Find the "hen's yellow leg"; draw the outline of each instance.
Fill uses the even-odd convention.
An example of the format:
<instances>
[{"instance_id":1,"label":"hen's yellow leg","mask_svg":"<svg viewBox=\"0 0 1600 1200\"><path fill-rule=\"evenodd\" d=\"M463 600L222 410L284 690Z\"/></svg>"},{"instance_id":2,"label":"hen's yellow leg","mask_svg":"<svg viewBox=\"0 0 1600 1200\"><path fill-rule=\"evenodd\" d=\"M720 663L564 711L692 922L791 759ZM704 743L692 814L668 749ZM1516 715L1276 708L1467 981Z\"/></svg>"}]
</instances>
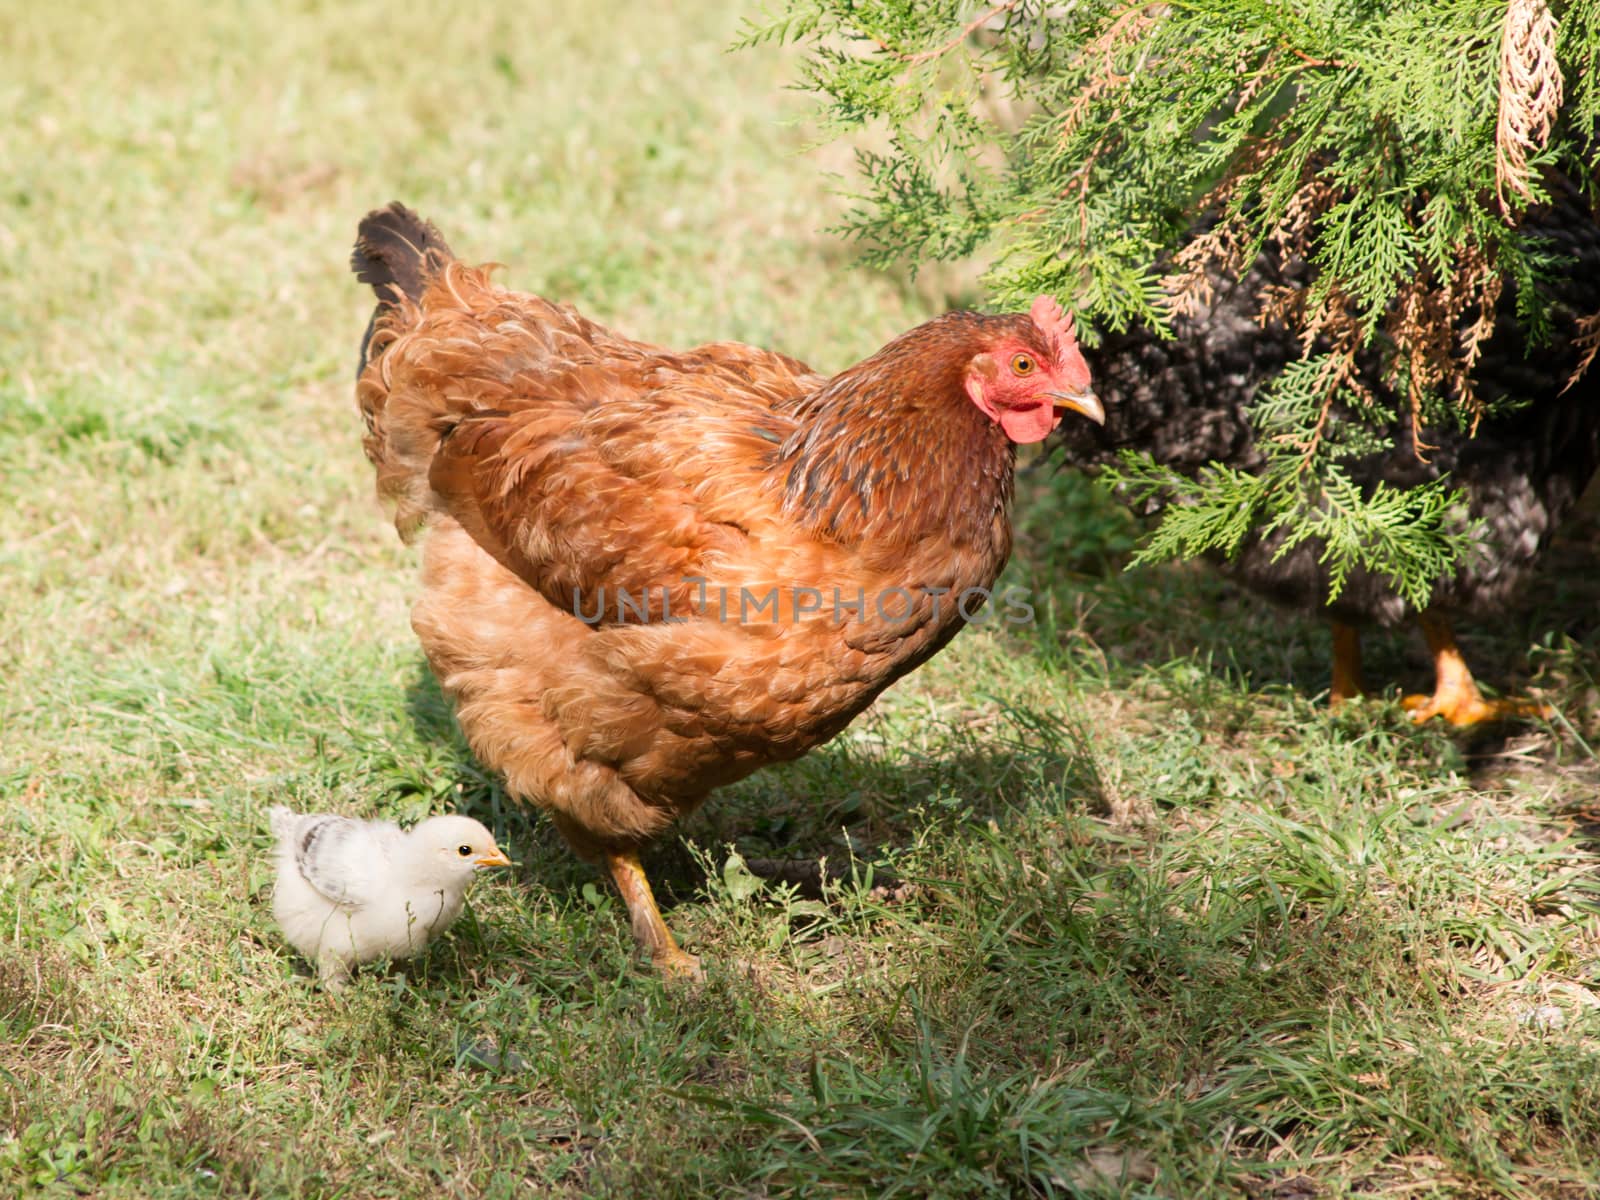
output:
<instances>
[{"instance_id":1,"label":"hen's yellow leg","mask_svg":"<svg viewBox=\"0 0 1600 1200\"><path fill-rule=\"evenodd\" d=\"M1332 666L1332 680L1330 690L1330 707L1338 708L1344 701L1362 698L1366 694L1362 673L1360 633L1356 627L1338 619L1330 618L1333 645Z\"/></svg>"},{"instance_id":2,"label":"hen's yellow leg","mask_svg":"<svg viewBox=\"0 0 1600 1200\"><path fill-rule=\"evenodd\" d=\"M1418 619L1435 662L1436 688L1432 696L1413 695L1403 698L1402 705L1410 711L1413 722L1419 723L1440 715L1454 726L1463 727L1483 722L1515 718L1548 717L1552 714L1548 706L1532 701L1507 699L1487 700L1480 693L1459 649L1450 624L1446 619L1430 612L1422 612Z\"/></svg>"},{"instance_id":3,"label":"hen's yellow leg","mask_svg":"<svg viewBox=\"0 0 1600 1200\"><path fill-rule=\"evenodd\" d=\"M697 979L701 977L699 960L681 949L660 915L647 877L637 853L607 854L608 866L629 911L632 930L636 942L649 953L655 966L667 977Z\"/></svg>"}]
</instances>

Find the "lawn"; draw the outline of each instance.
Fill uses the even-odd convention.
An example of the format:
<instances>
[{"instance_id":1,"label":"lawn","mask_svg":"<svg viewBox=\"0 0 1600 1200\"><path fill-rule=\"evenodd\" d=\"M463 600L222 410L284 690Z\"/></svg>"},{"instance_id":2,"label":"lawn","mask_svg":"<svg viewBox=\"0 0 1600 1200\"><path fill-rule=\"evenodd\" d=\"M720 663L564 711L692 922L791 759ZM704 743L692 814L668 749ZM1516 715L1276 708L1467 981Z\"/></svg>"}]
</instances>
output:
<instances>
[{"instance_id":1,"label":"lawn","mask_svg":"<svg viewBox=\"0 0 1600 1200\"><path fill-rule=\"evenodd\" d=\"M1600 716L1600 535L1592 508L1566 535L1525 608L1466 636L1488 682L1539 690L1559 717L1471 737L1412 727L1391 701L1326 712L1326 633L1241 595L1203 566L1123 571L1138 530L1087 481L1036 463L1018 486L1019 549L1006 580L1033 591L1036 625L972 628L822 751L721 793L650 860L676 932L708 965L703 987L667 986L633 956L621 902L541 816L514 806L467 752L407 625L417 566L372 496L351 377L371 299L346 270L356 219L394 197L434 218L464 258L504 261L509 284L567 299L629 333L671 344L739 337L837 369L945 306L982 300L959 272L908 279L863 270L831 234L847 148L810 148L794 61L770 46L729 53L743 22L739 3L534 5L0 3L0 674L0 1195L144 1197L877 1196L1600 1196ZM421 961L365 972L343 997L324 995L272 928L266 810L273 804L397 818L459 808L489 823L520 865L475 887L469 914ZM1420 638L1373 638L1372 679L1425 683ZM745 860L828 858L823 891L755 880Z\"/></svg>"}]
</instances>

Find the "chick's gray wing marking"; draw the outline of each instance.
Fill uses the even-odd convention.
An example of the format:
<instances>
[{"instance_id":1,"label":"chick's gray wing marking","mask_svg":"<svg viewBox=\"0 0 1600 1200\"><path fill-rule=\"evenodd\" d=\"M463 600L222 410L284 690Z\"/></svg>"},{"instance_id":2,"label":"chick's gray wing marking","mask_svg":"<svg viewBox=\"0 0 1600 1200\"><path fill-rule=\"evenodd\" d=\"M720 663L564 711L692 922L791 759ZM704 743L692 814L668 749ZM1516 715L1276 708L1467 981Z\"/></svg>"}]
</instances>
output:
<instances>
[{"instance_id":1,"label":"chick's gray wing marking","mask_svg":"<svg viewBox=\"0 0 1600 1200\"><path fill-rule=\"evenodd\" d=\"M300 873L311 886L332 902L353 907L369 902L373 894L373 879L377 848L370 832L362 822L334 815L318 815L303 818L292 833L294 861Z\"/></svg>"}]
</instances>

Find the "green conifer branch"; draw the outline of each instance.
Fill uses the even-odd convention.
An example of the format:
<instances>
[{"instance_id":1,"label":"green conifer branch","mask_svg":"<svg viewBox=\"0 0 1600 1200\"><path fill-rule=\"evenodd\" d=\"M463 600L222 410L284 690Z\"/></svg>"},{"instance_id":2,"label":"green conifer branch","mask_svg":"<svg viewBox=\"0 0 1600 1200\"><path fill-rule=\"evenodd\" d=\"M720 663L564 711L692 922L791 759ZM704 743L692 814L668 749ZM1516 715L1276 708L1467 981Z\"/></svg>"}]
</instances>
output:
<instances>
[{"instance_id":1,"label":"green conifer branch","mask_svg":"<svg viewBox=\"0 0 1600 1200\"><path fill-rule=\"evenodd\" d=\"M802 86L820 96L826 132L849 137L870 124L888 131L888 153L860 155L860 187L842 228L877 264L988 256L985 283L998 305L1024 306L1039 292L1052 292L1086 317L1085 331L1170 326L1179 253L1207 228L1213 267L1238 272L1270 241L1306 257L1318 272L1298 309L1310 350L1259 396L1253 415L1268 464L1258 475L1215 464L1194 478L1126 457L1115 481L1130 497L1162 495L1171 504L1138 560L1236 551L1252 531L1280 539L1278 552L1318 539L1337 593L1356 566L1384 574L1414 603L1471 545L1447 479L1409 490L1355 488L1343 464L1384 447L1383 427L1402 417L1352 386L1349 372L1329 369L1328 354L1377 356L1390 388L1415 406L1416 421L1469 427L1486 414L1467 382L1464 350L1440 358L1439 315L1414 302L1420 293L1485 304L1491 278L1516 293L1518 315L1536 342L1551 331L1544 285L1563 265L1518 219L1546 196L1540 172L1560 166L1595 190L1593 130L1600 126L1600 0L1555 1L1555 47L1567 99L1560 114L1502 110L1497 85L1509 0L1191 0L1145 5L1118 0L973 4L911 0L791 0L748 34L803 46Z\"/></svg>"}]
</instances>

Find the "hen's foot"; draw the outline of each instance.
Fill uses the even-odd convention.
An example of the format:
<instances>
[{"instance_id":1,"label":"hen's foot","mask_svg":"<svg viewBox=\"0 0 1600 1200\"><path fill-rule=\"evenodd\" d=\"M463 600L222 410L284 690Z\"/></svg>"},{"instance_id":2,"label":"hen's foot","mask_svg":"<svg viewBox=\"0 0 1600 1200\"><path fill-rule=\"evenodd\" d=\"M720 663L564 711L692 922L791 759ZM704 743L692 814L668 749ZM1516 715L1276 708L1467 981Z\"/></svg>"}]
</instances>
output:
<instances>
[{"instance_id":1,"label":"hen's foot","mask_svg":"<svg viewBox=\"0 0 1600 1200\"><path fill-rule=\"evenodd\" d=\"M704 974L699 957L688 953L674 945L670 952L652 955L653 966L668 981L696 984L704 982Z\"/></svg>"},{"instance_id":2,"label":"hen's foot","mask_svg":"<svg viewBox=\"0 0 1600 1200\"><path fill-rule=\"evenodd\" d=\"M1455 640L1452 627L1446 619L1431 612L1423 612L1418 619L1435 661L1436 687L1432 696L1413 695L1403 698L1402 705L1410 712L1413 722L1420 723L1440 715L1456 728L1508 719L1550 718L1554 710L1538 702L1512 699L1488 700L1482 696Z\"/></svg>"},{"instance_id":3,"label":"hen's foot","mask_svg":"<svg viewBox=\"0 0 1600 1200\"><path fill-rule=\"evenodd\" d=\"M1456 688L1430 695L1415 694L1404 697L1400 703L1409 713L1413 722L1420 724L1436 716L1441 716L1453 726L1464 727L1487 722L1518 719L1548 719L1554 715L1549 706L1533 701L1514 699L1491 700L1484 698L1474 686L1467 689Z\"/></svg>"}]
</instances>

